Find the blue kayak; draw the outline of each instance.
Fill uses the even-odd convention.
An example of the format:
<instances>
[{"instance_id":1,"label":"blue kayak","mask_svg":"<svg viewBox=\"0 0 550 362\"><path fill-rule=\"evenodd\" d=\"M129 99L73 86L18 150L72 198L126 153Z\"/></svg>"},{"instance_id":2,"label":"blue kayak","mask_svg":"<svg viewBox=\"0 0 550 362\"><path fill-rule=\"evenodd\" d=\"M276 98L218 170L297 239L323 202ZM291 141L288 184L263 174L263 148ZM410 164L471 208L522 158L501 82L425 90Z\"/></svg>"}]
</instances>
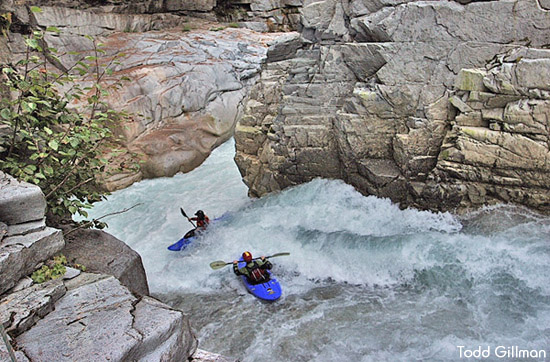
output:
<instances>
[{"instance_id":1,"label":"blue kayak","mask_svg":"<svg viewBox=\"0 0 550 362\"><path fill-rule=\"evenodd\" d=\"M266 282L258 284L251 284L248 280L246 276L240 276L248 291L256 297L263 300L270 301L274 301L280 298L282 294L282 290L280 285L276 278L272 274L269 270L266 270L271 278ZM239 260L238 268L243 268L246 264L241 257Z\"/></svg>"},{"instance_id":2,"label":"blue kayak","mask_svg":"<svg viewBox=\"0 0 550 362\"><path fill-rule=\"evenodd\" d=\"M173 251L179 251L183 250L188 246L194 241L198 238L195 234L195 229L192 229L187 232L182 238L175 243L169 246L167 249ZM211 223L219 221L223 219L227 218L227 213L211 221ZM200 231L199 234L200 236Z\"/></svg>"},{"instance_id":3,"label":"blue kayak","mask_svg":"<svg viewBox=\"0 0 550 362\"><path fill-rule=\"evenodd\" d=\"M197 237L194 236L186 238L185 236L180 239L180 240L173 244L168 247L168 250L175 251L180 251L184 249L194 241Z\"/></svg>"}]
</instances>

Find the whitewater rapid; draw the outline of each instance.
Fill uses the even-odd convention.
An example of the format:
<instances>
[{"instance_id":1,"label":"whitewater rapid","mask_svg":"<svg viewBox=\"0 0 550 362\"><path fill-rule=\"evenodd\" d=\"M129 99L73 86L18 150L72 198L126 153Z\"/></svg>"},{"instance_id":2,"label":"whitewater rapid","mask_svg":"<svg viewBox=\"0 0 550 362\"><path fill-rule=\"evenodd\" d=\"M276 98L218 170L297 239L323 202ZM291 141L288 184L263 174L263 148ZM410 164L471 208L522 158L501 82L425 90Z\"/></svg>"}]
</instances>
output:
<instances>
[{"instance_id":1,"label":"whitewater rapid","mask_svg":"<svg viewBox=\"0 0 550 362\"><path fill-rule=\"evenodd\" d=\"M127 243L142 256L152 295L188 313L201 348L248 361L362 361L459 360L461 351L480 347L518 346L524 349L546 350L550 358L550 218L519 208L504 206L488 208L459 219L451 214L402 209L388 200L363 196L341 181L320 179L258 199L250 199L234 161L234 143L232 139L214 151L204 164L190 173L167 178L143 181L109 196L108 200L96 205L90 214L95 217L141 204L125 213L107 218L109 232ZM270 304L257 300L247 292L229 268L210 270L209 263L216 260L232 261L247 249L257 256L289 251L291 255L272 259L275 273L282 285L283 295L279 301ZM189 215L202 208L211 219L223 216L191 247L180 253L166 250L192 226L180 213L180 206ZM506 360L493 354L484 360Z\"/></svg>"}]
</instances>

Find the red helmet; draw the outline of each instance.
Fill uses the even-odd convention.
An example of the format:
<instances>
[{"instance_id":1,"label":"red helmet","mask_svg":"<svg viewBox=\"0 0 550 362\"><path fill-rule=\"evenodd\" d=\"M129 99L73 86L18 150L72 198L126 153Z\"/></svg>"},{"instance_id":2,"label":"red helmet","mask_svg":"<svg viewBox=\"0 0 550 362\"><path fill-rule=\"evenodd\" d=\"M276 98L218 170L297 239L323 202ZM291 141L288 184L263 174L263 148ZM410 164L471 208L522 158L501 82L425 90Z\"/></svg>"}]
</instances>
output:
<instances>
[{"instance_id":1,"label":"red helmet","mask_svg":"<svg viewBox=\"0 0 550 362\"><path fill-rule=\"evenodd\" d=\"M246 251L242 254L242 256L243 260L247 263L252 261L252 254L250 252Z\"/></svg>"}]
</instances>

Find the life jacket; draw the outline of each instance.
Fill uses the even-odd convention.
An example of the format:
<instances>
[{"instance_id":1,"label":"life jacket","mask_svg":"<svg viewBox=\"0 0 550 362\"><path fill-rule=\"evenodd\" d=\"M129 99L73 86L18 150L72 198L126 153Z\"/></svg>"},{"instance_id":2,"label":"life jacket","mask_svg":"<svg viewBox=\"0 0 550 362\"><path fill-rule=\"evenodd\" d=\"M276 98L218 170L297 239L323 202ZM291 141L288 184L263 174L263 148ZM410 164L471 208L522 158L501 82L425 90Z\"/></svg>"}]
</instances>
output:
<instances>
[{"instance_id":1,"label":"life jacket","mask_svg":"<svg viewBox=\"0 0 550 362\"><path fill-rule=\"evenodd\" d=\"M266 275L266 271L261 268L257 267L251 270L250 271L250 278L252 282L257 283L263 282L268 280L268 276Z\"/></svg>"},{"instance_id":2,"label":"life jacket","mask_svg":"<svg viewBox=\"0 0 550 362\"><path fill-rule=\"evenodd\" d=\"M204 219L203 220L199 219L197 221L197 226L201 228L205 228L209 223L209 218L205 215Z\"/></svg>"}]
</instances>

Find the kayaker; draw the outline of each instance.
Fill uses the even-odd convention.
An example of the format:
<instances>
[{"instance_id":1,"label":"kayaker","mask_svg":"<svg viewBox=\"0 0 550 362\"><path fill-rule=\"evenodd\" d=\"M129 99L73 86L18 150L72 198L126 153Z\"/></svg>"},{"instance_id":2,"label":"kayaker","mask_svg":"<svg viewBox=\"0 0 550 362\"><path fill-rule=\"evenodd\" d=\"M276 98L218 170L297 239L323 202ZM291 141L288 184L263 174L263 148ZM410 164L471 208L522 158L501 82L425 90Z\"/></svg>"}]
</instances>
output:
<instances>
[{"instance_id":1,"label":"kayaker","mask_svg":"<svg viewBox=\"0 0 550 362\"><path fill-rule=\"evenodd\" d=\"M233 270L236 275L243 275L247 277L248 281L252 284L257 284L265 282L269 280L269 273L265 270L273 268L271 262L264 257L266 256L261 256L259 260L253 260L252 254L246 250L242 255L243 261L247 263L244 267L240 268L238 266L238 260L233 261Z\"/></svg>"},{"instance_id":2,"label":"kayaker","mask_svg":"<svg viewBox=\"0 0 550 362\"><path fill-rule=\"evenodd\" d=\"M208 225L210 221L208 217L202 210L199 210L195 213L196 217L189 218L189 220L198 222L197 223L196 228L189 231L185 234L184 238L190 238L196 235L196 231L201 231L205 229Z\"/></svg>"},{"instance_id":3,"label":"kayaker","mask_svg":"<svg viewBox=\"0 0 550 362\"><path fill-rule=\"evenodd\" d=\"M202 210L198 210L195 214L196 217L193 217L189 219L197 222L197 229L201 229L202 230L206 228L210 221L209 219Z\"/></svg>"}]
</instances>

